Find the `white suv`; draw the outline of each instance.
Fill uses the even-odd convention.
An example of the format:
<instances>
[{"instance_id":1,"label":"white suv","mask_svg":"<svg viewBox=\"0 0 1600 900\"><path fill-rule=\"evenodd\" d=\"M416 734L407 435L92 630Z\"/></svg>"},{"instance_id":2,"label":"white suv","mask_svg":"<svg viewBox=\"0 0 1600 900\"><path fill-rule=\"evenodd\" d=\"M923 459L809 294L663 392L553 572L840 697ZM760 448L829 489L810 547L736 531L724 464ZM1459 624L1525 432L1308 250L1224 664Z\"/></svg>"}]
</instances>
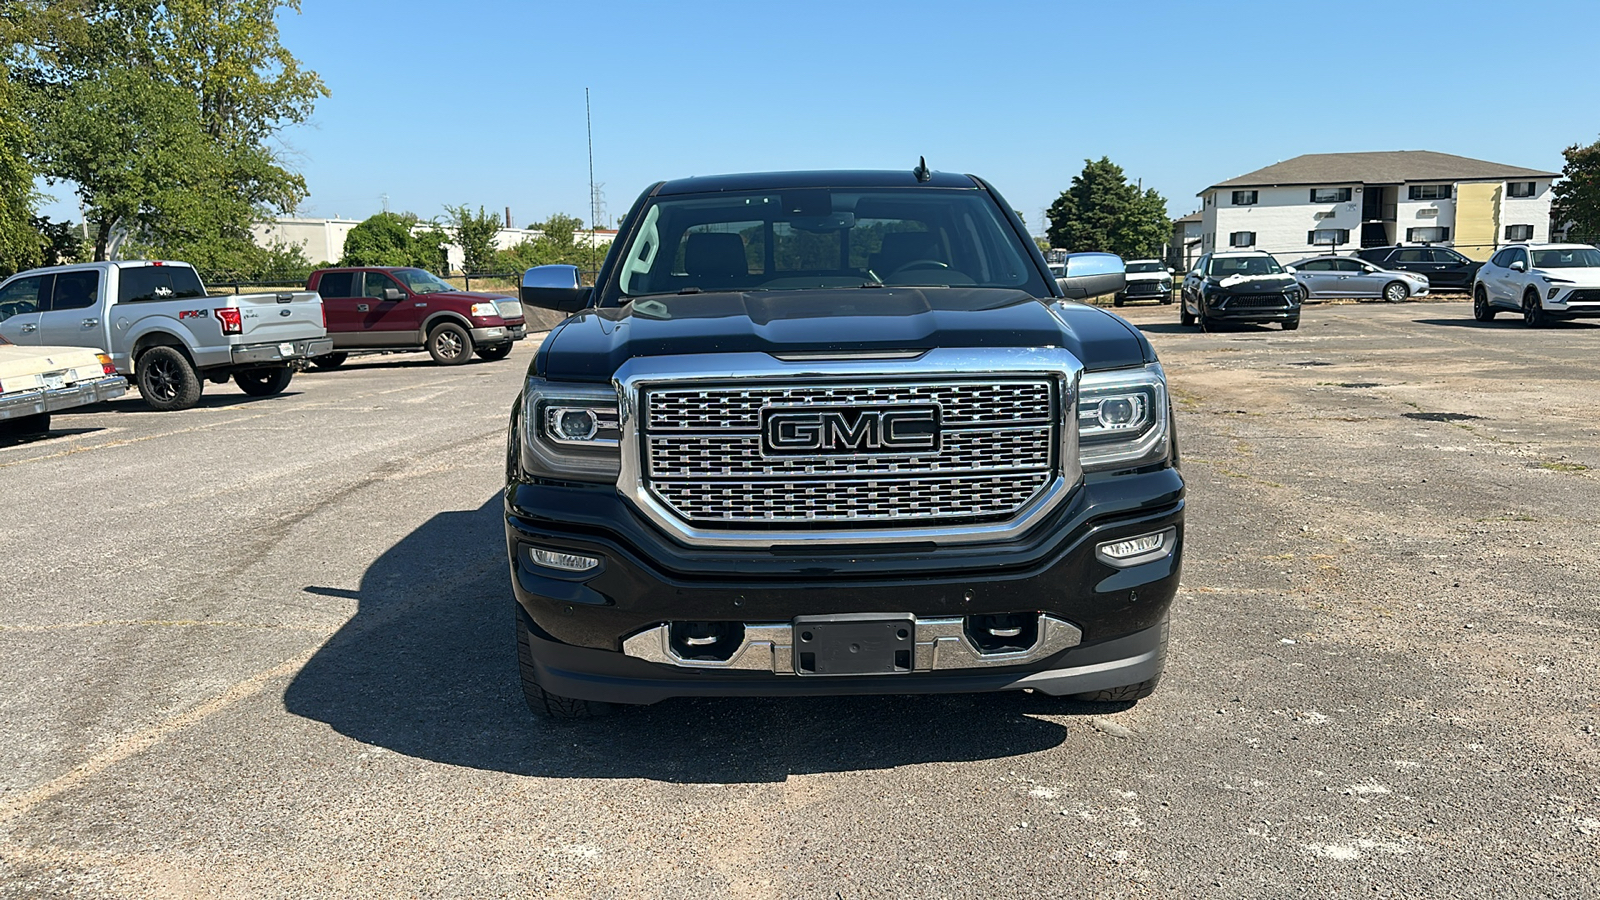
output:
<instances>
[{"instance_id":1,"label":"white suv","mask_svg":"<svg viewBox=\"0 0 1600 900\"><path fill-rule=\"evenodd\" d=\"M1503 247L1477 271L1473 287L1474 318L1483 322L1491 321L1499 311L1520 311L1526 325L1539 328L1559 319L1600 318L1600 249L1590 245L1572 244L1520 244Z\"/></svg>"}]
</instances>

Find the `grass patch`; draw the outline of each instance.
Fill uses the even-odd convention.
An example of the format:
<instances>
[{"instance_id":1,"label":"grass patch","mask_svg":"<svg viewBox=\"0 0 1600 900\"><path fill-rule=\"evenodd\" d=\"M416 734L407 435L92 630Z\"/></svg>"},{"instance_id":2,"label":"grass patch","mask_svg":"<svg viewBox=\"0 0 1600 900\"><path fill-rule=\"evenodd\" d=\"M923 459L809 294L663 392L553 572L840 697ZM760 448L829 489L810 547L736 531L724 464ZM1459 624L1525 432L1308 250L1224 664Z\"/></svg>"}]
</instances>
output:
<instances>
[{"instance_id":1,"label":"grass patch","mask_svg":"<svg viewBox=\"0 0 1600 900\"><path fill-rule=\"evenodd\" d=\"M1542 461L1538 463L1538 467L1549 471L1571 473L1579 473L1589 471L1590 467L1581 463L1553 461Z\"/></svg>"}]
</instances>

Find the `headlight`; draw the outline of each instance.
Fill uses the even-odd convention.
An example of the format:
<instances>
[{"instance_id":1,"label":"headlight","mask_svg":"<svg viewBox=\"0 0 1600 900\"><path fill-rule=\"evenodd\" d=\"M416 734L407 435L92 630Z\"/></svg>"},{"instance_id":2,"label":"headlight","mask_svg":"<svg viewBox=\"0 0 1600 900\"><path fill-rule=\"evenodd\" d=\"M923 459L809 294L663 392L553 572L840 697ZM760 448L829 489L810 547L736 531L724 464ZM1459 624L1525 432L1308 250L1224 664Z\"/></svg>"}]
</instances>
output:
<instances>
[{"instance_id":1,"label":"headlight","mask_svg":"<svg viewBox=\"0 0 1600 900\"><path fill-rule=\"evenodd\" d=\"M1137 369L1086 373L1081 378L1077 407L1080 464L1086 472L1158 463L1168 459L1169 447L1167 394L1164 374L1158 363Z\"/></svg>"},{"instance_id":2,"label":"headlight","mask_svg":"<svg viewBox=\"0 0 1600 900\"><path fill-rule=\"evenodd\" d=\"M491 302L485 302L481 303L474 303L470 308L470 315L475 318L479 318L496 317L500 315L497 305Z\"/></svg>"},{"instance_id":3,"label":"headlight","mask_svg":"<svg viewBox=\"0 0 1600 900\"><path fill-rule=\"evenodd\" d=\"M539 378L528 378L523 394L522 437L523 467L530 475L584 481L615 482L620 469L620 411L615 390L608 386L552 383Z\"/></svg>"}]
</instances>

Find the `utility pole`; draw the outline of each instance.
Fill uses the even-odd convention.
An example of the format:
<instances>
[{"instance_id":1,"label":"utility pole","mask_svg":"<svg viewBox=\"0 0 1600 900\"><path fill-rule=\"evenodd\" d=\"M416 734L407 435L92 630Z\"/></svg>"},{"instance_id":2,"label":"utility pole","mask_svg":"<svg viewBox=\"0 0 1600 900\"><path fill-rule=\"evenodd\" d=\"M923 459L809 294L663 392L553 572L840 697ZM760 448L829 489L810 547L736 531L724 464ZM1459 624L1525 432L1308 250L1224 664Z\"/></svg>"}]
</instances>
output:
<instances>
[{"instance_id":1,"label":"utility pole","mask_svg":"<svg viewBox=\"0 0 1600 900\"><path fill-rule=\"evenodd\" d=\"M592 118L590 99L590 89L586 86L585 91L586 119L586 127L588 142L589 181L591 198L590 241L591 271L597 273L598 265L596 257L596 224L595 219L597 214L593 159Z\"/></svg>"}]
</instances>

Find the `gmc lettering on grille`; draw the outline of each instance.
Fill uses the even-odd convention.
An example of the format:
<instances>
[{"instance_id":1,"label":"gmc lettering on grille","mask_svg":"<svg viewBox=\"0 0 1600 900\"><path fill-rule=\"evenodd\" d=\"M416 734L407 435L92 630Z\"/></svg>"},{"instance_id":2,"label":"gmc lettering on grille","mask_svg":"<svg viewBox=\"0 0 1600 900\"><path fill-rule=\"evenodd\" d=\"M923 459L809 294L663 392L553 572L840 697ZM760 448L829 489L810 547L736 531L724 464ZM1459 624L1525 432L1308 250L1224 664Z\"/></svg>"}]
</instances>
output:
<instances>
[{"instance_id":1,"label":"gmc lettering on grille","mask_svg":"<svg viewBox=\"0 0 1600 900\"><path fill-rule=\"evenodd\" d=\"M761 450L764 455L836 455L866 453L918 453L937 452L940 444L940 410L938 406L848 407L763 408L761 412Z\"/></svg>"}]
</instances>

